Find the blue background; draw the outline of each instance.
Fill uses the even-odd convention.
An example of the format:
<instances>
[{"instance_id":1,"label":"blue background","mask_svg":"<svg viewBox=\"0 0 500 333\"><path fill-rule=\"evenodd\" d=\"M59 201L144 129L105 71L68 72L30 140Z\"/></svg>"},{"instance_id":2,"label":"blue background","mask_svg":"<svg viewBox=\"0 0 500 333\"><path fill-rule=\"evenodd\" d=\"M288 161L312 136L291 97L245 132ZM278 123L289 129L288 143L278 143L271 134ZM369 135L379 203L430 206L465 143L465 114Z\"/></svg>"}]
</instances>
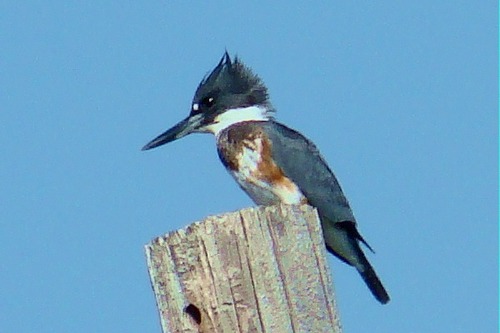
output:
<instances>
[{"instance_id":1,"label":"blue background","mask_svg":"<svg viewBox=\"0 0 500 333\"><path fill-rule=\"evenodd\" d=\"M498 3L491 1L376 1L308 3L287 1L242 3L231 2L105 1L3 1L0 6L0 229L0 332L160 332L159 322L142 248L150 239L208 216L253 205L219 163L211 135L193 135L148 153L139 150L149 140L187 115L194 90L203 76L215 66L225 49L240 56L267 84L280 121L304 133L316 143L336 173L354 209L363 235L378 252L369 257L393 297L390 305L378 305L353 269L330 257L344 332L496 332L498 323L498 78Z\"/></svg>"}]
</instances>

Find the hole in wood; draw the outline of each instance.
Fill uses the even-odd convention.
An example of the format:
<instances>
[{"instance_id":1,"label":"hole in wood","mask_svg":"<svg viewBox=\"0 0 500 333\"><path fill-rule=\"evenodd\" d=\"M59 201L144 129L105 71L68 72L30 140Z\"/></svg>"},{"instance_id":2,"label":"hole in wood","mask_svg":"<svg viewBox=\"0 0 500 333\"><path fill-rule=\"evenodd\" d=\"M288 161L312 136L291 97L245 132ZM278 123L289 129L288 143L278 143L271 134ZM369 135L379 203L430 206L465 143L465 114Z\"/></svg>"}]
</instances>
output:
<instances>
[{"instance_id":1,"label":"hole in wood","mask_svg":"<svg viewBox=\"0 0 500 333\"><path fill-rule=\"evenodd\" d=\"M191 304L189 304L185 309L184 311L199 325L201 324L201 313L199 309L195 305Z\"/></svg>"}]
</instances>

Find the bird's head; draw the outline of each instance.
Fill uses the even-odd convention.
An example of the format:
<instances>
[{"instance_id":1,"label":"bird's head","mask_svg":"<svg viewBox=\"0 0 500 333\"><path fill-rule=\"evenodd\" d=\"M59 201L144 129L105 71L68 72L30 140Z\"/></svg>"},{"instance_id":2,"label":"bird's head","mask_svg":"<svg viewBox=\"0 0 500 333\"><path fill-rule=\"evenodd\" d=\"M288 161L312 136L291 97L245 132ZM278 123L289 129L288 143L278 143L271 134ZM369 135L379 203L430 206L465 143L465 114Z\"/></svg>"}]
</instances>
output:
<instances>
[{"instance_id":1,"label":"bird's head","mask_svg":"<svg viewBox=\"0 0 500 333\"><path fill-rule=\"evenodd\" d=\"M271 119L274 111L269 100L267 89L259 77L252 73L236 56L233 62L226 51L217 66L200 82L193 99L189 116L148 143L141 149L148 150L170 142L195 132L208 132L216 135L222 130L236 123L246 121L265 121Z\"/></svg>"}]
</instances>

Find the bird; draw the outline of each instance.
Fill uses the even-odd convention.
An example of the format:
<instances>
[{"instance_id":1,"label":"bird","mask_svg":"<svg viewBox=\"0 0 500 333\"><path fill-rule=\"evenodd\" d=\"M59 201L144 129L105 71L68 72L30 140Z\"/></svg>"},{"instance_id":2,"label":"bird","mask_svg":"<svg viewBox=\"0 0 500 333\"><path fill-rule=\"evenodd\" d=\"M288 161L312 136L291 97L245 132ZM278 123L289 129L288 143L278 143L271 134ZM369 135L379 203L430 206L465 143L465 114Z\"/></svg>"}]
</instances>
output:
<instances>
[{"instance_id":1,"label":"bird","mask_svg":"<svg viewBox=\"0 0 500 333\"><path fill-rule=\"evenodd\" d=\"M280 203L292 205L307 204L316 208L320 219L325 243L328 251L357 270L373 295L381 304L389 303L390 298L380 279L361 248L361 243L374 252L358 231L357 222L349 203L336 177L314 143L297 131L286 126L275 120L276 111L271 103L267 88L261 79L235 55L233 60L226 50L216 67L202 79L197 88L192 101L190 113L187 117L146 144L141 150L150 150L193 133L210 133L215 135L218 155L224 166L239 185L257 205L269 206Z\"/></svg>"}]
</instances>

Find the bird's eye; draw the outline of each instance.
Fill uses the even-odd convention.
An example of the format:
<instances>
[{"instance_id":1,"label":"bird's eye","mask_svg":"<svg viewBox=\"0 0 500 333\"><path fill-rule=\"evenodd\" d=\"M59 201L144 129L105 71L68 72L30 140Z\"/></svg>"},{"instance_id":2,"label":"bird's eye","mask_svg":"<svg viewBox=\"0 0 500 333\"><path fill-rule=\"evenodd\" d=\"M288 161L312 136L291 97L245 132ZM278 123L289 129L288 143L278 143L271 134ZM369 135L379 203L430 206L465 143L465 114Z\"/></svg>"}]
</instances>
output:
<instances>
[{"instance_id":1,"label":"bird's eye","mask_svg":"<svg viewBox=\"0 0 500 333\"><path fill-rule=\"evenodd\" d=\"M212 97L206 97L202 99L201 103L204 107L208 108L212 107L215 103L215 99Z\"/></svg>"}]
</instances>

